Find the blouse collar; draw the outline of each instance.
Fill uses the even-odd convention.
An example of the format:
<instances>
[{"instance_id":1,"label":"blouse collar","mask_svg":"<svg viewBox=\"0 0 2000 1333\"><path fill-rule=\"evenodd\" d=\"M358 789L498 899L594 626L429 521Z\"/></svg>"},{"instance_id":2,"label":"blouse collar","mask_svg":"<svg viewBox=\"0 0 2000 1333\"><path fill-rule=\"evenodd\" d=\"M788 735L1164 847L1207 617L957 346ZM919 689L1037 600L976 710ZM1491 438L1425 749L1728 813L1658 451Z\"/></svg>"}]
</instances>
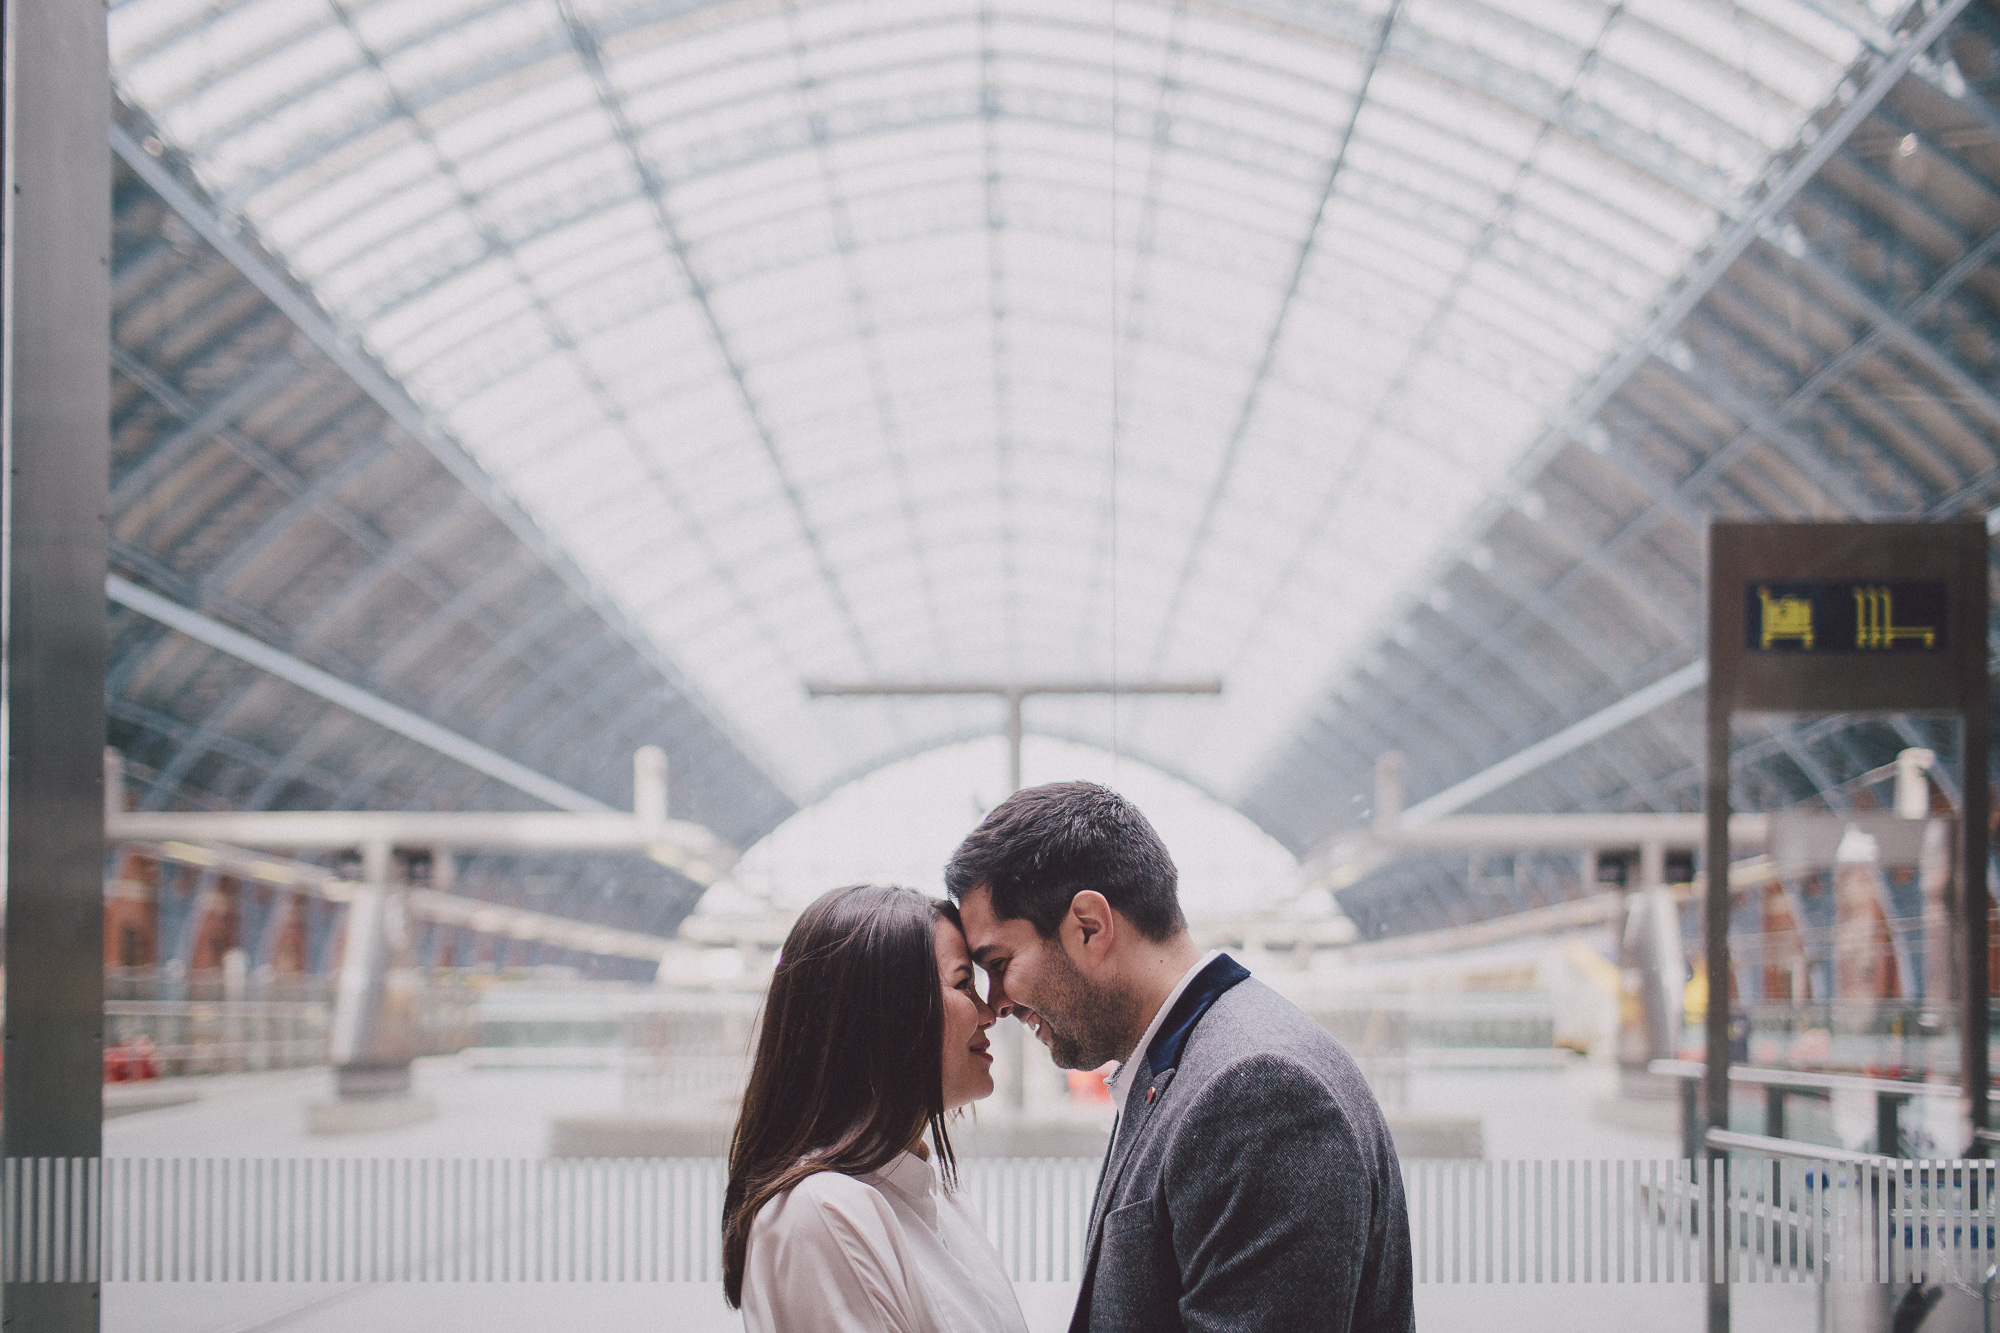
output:
<instances>
[{"instance_id":1,"label":"blouse collar","mask_svg":"<svg viewBox=\"0 0 2000 1333\"><path fill-rule=\"evenodd\" d=\"M935 1174L929 1164L912 1152L905 1151L882 1168L871 1174L871 1178L888 1185L912 1202L934 1195L936 1186Z\"/></svg>"},{"instance_id":2,"label":"blouse collar","mask_svg":"<svg viewBox=\"0 0 2000 1333\"><path fill-rule=\"evenodd\" d=\"M908 1202L929 1225L936 1226L936 1177L931 1165L913 1153L906 1151L882 1168L862 1178L881 1187L891 1190Z\"/></svg>"}]
</instances>

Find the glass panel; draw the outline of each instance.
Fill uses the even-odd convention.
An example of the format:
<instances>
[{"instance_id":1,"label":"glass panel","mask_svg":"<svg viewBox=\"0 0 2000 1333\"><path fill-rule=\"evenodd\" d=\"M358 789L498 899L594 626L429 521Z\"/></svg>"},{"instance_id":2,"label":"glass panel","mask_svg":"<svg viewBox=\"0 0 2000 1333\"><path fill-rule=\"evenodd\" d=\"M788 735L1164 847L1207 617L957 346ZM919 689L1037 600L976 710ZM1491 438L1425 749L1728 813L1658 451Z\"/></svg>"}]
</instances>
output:
<instances>
[{"instance_id":1,"label":"glass panel","mask_svg":"<svg viewBox=\"0 0 2000 1333\"><path fill-rule=\"evenodd\" d=\"M1963 926L1955 890L1957 823L1930 769L1949 780L1957 765L1956 726L1904 717L1898 730L1927 740L1914 785L1895 762L1856 773L1824 768L1818 797L1774 809L1741 790L1775 785L1766 777L1739 781L1735 810L1771 812L1765 845L1740 849L1731 874L1732 1060L1775 1081L1740 1088L1732 1103L1731 1122L1757 1132L1917 1158L1949 1154L1963 1136L1960 1096ZM1702 960L1696 957L1686 1010L1688 1058L1701 1059L1700 1018L1711 1001ZM1747 719L1739 725L1741 748L1754 756L1772 728ZM1916 1095L1891 1097L1886 1121L1882 1101L1897 1084L1867 1085L1868 1080L1908 1081ZM1787 1071L1808 1076L1797 1087L1759 1071ZM1809 1086L1816 1074L1849 1077L1826 1088Z\"/></svg>"}]
</instances>

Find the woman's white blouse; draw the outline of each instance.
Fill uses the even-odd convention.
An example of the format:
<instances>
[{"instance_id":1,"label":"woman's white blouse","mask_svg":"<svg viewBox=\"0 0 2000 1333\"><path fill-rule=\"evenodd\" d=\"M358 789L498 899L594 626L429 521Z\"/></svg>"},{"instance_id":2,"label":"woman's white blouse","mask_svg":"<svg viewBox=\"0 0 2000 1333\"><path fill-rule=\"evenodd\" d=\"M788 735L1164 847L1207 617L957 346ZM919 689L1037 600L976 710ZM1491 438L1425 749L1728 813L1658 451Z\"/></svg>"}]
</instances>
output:
<instances>
[{"instance_id":1,"label":"woman's white blouse","mask_svg":"<svg viewBox=\"0 0 2000 1333\"><path fill-rule=\"evenodd\" d=\"M859 1177L821 1171L765 1204L753 1222L748 1243L741 1308L747 1333L1025 1333L1027 1328L999 1257L965 1198L940 1192L930 1164L907 1152L880 1171Z\"/></svg>"}]
</instances>

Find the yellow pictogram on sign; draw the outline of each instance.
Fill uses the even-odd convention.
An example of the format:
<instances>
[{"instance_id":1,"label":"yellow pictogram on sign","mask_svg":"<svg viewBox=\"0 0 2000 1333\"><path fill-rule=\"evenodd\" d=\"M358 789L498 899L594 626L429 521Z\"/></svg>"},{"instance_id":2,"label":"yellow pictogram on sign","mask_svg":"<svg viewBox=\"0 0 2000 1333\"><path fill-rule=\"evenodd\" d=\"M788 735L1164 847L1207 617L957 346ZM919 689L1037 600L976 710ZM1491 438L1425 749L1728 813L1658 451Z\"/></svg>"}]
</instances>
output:
<instances>
[{"instance_id":1,"label":"yellow pictogram on sign","mask_svg":"<svg viewBox=\"0 0 2000 1333\"><path fill-rule=\"evenodd\" d=\"M1856 647L1860 649L1886 649L1901 641L1920 642L1926 649L1935 646L1936 634L1935 627L1894 625L1893 596L1886 587L1864 586L1853 589L1856 606Z\"/></svg>"},{"instance_id":2,"label":"yellow pictogram on sign","mask_svg":"<svg viewBox=\"0 0 2000 1333\"><path fill-rule=\"evenodd\" d=\"M1815 647L1811 601L1806 598L1783 596L1774 598L1767 587L1758 587L1761 606L1761 648L1768 650L1778 640L1798 641L1806 650Z\"/></svg>"}]
</instances>

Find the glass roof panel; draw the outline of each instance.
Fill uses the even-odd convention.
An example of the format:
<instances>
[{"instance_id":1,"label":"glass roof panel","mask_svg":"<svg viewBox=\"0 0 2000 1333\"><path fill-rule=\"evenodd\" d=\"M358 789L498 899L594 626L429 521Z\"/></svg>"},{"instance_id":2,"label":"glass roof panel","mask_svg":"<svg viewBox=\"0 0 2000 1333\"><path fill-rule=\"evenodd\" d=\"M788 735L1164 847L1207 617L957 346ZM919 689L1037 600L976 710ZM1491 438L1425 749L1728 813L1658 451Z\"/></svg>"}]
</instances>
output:
<instances>
[{"instance_id":1,"label":"glass roof panel","mask_svg":"<svg viewBox=\"0 0 2000 1333\"><path fill-rule=\"evenodd\" d=\"M1882 27L1844 0L1406 0L1368 69L1387 8L1243 0L1199 8L1121 0L1115 38L1106 0L995 0L982 11L925 0L804 0L780 10L689 0L352 0L340 14L309 0L117 0L111 20L117 84L384 362L805 794L934 739L994 726L998 711L979 699L846 708L807 701L803 677L1083 676L1224 675L1224 699L1128 708L1120 743L1229 798L1246 790L1333 673L1365 657L1387 613L1590 369L1610 353ZM1109 706L1081 701L1049 712L1083 739L1109 739Z\"/></svg>"}]
</instances>

